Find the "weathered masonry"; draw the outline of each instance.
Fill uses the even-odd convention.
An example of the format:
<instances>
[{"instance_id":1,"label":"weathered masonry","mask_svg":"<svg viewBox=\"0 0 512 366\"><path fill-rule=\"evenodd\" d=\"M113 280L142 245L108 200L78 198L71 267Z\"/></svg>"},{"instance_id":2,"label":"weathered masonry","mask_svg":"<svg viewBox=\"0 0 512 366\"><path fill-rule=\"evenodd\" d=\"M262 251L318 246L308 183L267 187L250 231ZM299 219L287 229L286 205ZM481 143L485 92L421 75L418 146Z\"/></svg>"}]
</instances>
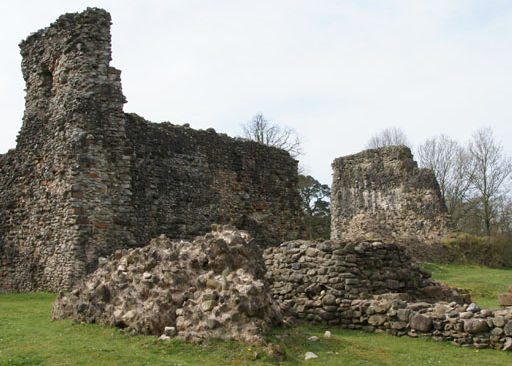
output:
<instances>
[{"instance_id":1,"label":"weathered masonry","mask_svg":"<svg viewBox=\"0 0 512 366\"><path fill-rule=\"evenodd\" d=\"M331 239L374 239L405 243L427 243L437 240L447 234L452 227L446 212L446 207L441 197L438 183L433 172L428 169L418 169L417 164L413 159L410 149L404 146L390 146L381 148L366 150L357 154L338 158L333 163L333 179L331 203Z\"/></svg>"},{"instance_id":2,"label":"weathered masonry","mask_svg":"<svg viewBox=\"0 0 512 366\"><path fill-rule=\"evenodd\" d=\"M26 106L22 128L18 136L16 149L0 156L0 292L68 289L82 277L96 268L99 257L108 255L117 249L146 245L150 238L163 234L175 238L190 238L208 231L212 223L231 224L248 231L265 247L298 237L302 229L297 182L297 163L284 151L248 141L228 137L213 130L201 131L168 123L153 124L136 115L123 113L124 97L121 90L120 71L111 66L110 15L102 9L88 9L82 13L63 15L52 25L31 35L21 43L22 69L26 85Z\"/></svg>"}]
</instances>

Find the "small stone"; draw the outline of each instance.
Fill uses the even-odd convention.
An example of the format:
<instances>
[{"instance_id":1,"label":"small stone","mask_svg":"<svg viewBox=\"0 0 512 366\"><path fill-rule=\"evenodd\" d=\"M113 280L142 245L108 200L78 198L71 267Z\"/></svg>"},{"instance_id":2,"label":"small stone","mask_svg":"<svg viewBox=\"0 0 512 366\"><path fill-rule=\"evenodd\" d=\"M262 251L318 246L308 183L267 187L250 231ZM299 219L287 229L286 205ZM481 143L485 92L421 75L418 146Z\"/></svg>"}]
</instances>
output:
<instances>
[{"instance_id":1,"label":"small stone","mask_svg":"<svg viewBox=\"0 0 512 366\"><path fill-rule=\"evenodd\" d=\"M469 319L473 317L473 312L467 311L465 312L461 312L459 315L460 318L463 319Z\"/></svg>"},{"instance_id":2,"label":"small stone","mask_svg":"<svg viewBox=\"0 0 512 366\"><path fill-rule=\"evenodd\" d=\"M400 320L406 322L409 320L409 316L411 312L409 309L398 309L397 311L397 315L399 319Z\"/></svg>"},{"instance_id":3,"label":"small stone","mask_svg":"<svg viewBox=\"0 0 512 366\"><path fill-rule=\"evenodd\" d=\"M495 316L497 317L493 318L493 324L497 327L503 327L506 323L506 321L504 317L500 316Z\"/></svg>"},{"instance_id":4,"label":"small stone","mask_svg":"<svg viewBox=\"0 0 512 366\"><path fill-rule=\"evenodd\" d=\"M368 323L371 325L378 326L383 324L386 320L386 316L381 314L377 314L379 315L371 315L368 319Z\"/></svg>"},{"instance_id":5,"label":"small stone","mask_svg":"<svg viewBox=\"0 0 512 366\"><path fill-rule=\"evenodd\" d=\"M286 359L286 353L281 347L281 346L274 344L269 344L264 350L267 355L271 358L276 361L281 361Z\"/></svg>"},{"instance_id":6,"label":"small stone","mask_svg":"<svg viewBox=\"0 0 512 366\"><path fill-rule=\"evenodd\" d=\"M506 337L508 338L505 338L504 346L503 347L503 351L508 351L512 350L512 338Z\"/></svg>"},{"instance_id":7,"label":"small stone","mask_svg":"<svg viewBox=\"0 0 512 366\"><path fill-rule=\"evenodd\" d=\"M504 327L504 331L507 336L512 336L512 320L508 320Z\"/></svg>"},{"instance_id":8,"label":"small stone","mask_svg":"<svg viewBox=\"0 0 512 366\"><path fill-rule=\"evenodd\" d=\"M502 328L496 327L497 328L493 328L491 332L490 332L492 336L500 337L504 332Z\"/></svg>"},{"instance_id":9,"label":"small stone","mask_svg":"<svg viewBox=\"0 0 512 366\"><path fill-rule=\"evenodd\" d=\"M374 305L373 306L376 313L386 313L391 306L391 302L389 301L381 301L374 303Z\"/></svg>"},{"instance_id":10,"label":"small stone","mask_svg":"<svg viewBox=\"0 0 512 366\"><path fill-rule=\"evenodd\" d=\"M475 313L480 311L481 310L479 306L475 303L471 303L467 308L466 311Z\"/></svg>"},{"instance_id":11,"label":"small stone","mask_svg":"<svg viewBox=\"0 0 512 366\"><path fill-rule=\"evenodd\" d=\"M328 338L327 339L331 338L332 335L330 331L325 331L324 336L324 338Z\"/></svg>"},{"instance_id":12,"label":"small stone","mask_svg":"<svg viewBox=\"0 0 512 366\"><path fill-rule=\"evenodd\" d=\"M315 353L307 351L304 357L305 360L315 359L319 357L315 354Z\"/></svg>"},{"instance_id":13,"label":"small stone","mask_svg":"<svg viewBox=\"0 0 512 366\"><path fill-rule=\"evenodd\" d=\"M172 338L164 334L162 334L159 338L160 340L164 341L168 341Z\"/></svg>"},{"instance_id":14,"label":"small stone","mask_svg":"<svg viewBox=\"0 0 512 366\"><path fill-rule=\"evenodd\" d=\"M408 324L402 321L396 321L398 322L393 322L392 327L394 329L401 330L406 328Z\"/></svg>"},{"instance_id":15,"label":"small stone","mask_svg":"<svg viewBox=\"0 0 512 366\"><path fill-rule=\"evenodd\" d=\"M176 336L177 332L175 327L170 327L166 326L164 329L164 334L170 337L172 337Z\"/></svg>"},{"instance_id":16,"label":"small stone","mask_svg":"<svg viewBox=\"0 0 512 366\"><path fill-rule=\"evenodd\" d=\"M489 327L486 321L482 319L477 319L473 318L475 319L470 319L465 321L464 324L464 331L473 334L483 333L488 331Z\"/></svg>"},{"instance_id":17,"label":"small stone","mask_svg":"<svg viewBox=\"0 0 512 366\"><path fill-rule=\"evenodd\" d=\"M315 336L312 336L308 338L309 341L316 342L319 340L319 337Z\"/></svg>"},{"instance_id":18,"label":"small stone","mask_svg":"<svg viewBox=\"0 0 512 366\"><path fill-rule=\"evenodd\" d=\"M336 305L336 298L334 295L330 294L326 294L323 298L322 300L322 304L325 305L329 306L330 305Z\"/></svg>"},{"instance_id":19,"label":"small stone","mask_svg":"<svg viewBox=\"0 0 512 366\"><path fill-rule=\"evenodd\" d=\"M411 328L422 332L427 332L431 330L432 328L432 320L428 317L422 314L418 313L411 318L410 324Z\"/></svg>"},{"instance_id":20,"label":"small stone","mask_svg":"<svg viewBox=\"0 0 512 366\"><path fill-rule=\"evenodd\" d=\"M201 310L206 311L208 311L212 310L215 305L215 301L213 300L206 300L201 303Z\"/></svg>"}]
</instances>

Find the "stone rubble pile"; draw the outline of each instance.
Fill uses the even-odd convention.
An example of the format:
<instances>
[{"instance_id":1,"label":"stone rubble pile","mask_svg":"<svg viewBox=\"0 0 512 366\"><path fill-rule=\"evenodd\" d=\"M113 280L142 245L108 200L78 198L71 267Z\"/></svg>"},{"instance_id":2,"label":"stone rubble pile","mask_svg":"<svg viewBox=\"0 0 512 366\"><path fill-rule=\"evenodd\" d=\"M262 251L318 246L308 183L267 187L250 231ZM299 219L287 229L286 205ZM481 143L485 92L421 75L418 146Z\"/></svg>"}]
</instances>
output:
<instances>
[{"instance_id":1,"label":"stone rubble pile","mask_svg":"<svg viewBox=\"0 0 512 366\"><path fill-rule=\"evenodd\" d=\"M440 302L432 304L425 302L412 302L403 294L387 294L376 296L372 299L360 300L353 300L346 308L342 315L345 325L350 328L364 330L369 332L378 331L384 331L397 336L408 336L413 337L428 336L437 341L450 341L454 344L479 348L490 348L506 350L512 349L512 308L496 309L480 309L475 303L459 305L455 302Z\"/></svg>"},{"instance_id":2,"label":"stone rubble pile","mask_svg":"<svg viewBox=\"0 0 512 366\"><path fill-rule=\"evenodd\" d=\"M351 304L352 300L368 298L372 295L394 292L406 293L412 297L434 301L443 300L462 302L469 302L469 297L432 280L429 273L420 269L403 249L397 245L378 242L349 242L333 241L315 242L298 240L284 243L281 246L265 250L263 255L268 269L266 277L271 286L273 296L285 311L289 312L295 317L313 322L334 325L345 324L344 314L347 304Z\"/></svg>"},{"instance_id":3,"label":"stone rubble pile","mask_svg":"<svg viewBox=\"0 0 512 366\"><path fill-rule=\"evenodd\" d=\"M61 295L54 304L52 319L72 318L78 321L118 326L126 329L132 333L160 335L173 336L195 342L208 338L233 339L251 342L262 342L264 334L274 325L280 324L282 320L280 308L272 298L264 281L265 267L258 247L252 244L247 233L227 226L197 238L193 242L173 241L163 236L152 240L148 247L117 251L107 260L101 260L98 269L68 294Z\"/></svg>"}]
</instances>

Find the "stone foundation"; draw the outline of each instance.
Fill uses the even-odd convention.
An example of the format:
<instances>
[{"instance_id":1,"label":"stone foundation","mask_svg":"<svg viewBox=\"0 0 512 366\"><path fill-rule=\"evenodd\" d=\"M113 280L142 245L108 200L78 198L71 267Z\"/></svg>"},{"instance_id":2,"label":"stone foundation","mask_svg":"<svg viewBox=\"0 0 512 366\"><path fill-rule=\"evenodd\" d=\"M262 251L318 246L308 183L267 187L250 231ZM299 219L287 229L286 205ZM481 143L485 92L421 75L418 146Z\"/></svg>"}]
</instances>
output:
<instances>
[{"instance_id":1,"label":"stone foundation","mask_svg":"<svg viewBox=\"0 0 512 366\"><path fill-rule=\"evenodd\" d=\"M460 346L468 346L476 348L491 348L503 350L512 350L512 307L500 309L481 309L473 303L460 305L454 302L438 302L433 304L424 302L414 302L402 294L387 294L364 300L355 300L346 304L340 320L343 328L360 329L368 332L383 331L396 336L423 337L431 337L435 341L448 341Z\"/></svg>"}]
</instances>

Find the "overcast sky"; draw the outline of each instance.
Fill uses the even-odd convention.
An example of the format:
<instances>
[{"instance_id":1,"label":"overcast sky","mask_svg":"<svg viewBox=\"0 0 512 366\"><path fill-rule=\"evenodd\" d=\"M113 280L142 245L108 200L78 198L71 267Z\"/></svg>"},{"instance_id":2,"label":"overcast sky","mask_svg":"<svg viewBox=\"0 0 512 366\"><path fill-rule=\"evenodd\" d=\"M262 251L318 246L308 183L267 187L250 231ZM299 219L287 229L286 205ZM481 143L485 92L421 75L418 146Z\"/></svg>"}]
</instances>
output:
<instances>
[{"instance_id":1,"label":"overcast sky","mask_svg":"<svg viewBox=\"0 0 512 366\"><path fill-rule=\"evenodd\" d=\"M305 154L300 160L307 172L324 183L331 183L331 163L333 158L361 151L371 136L384 128L394 126L402 128L415 146L427 138L442 132L464 143L477 128L491 126L509 154L512 150L512 1L432 0L274 1L191 1L18 1L3 0L0 4L0 75L1 119L0 154L15 146L15 138L21 126L24 104L24 84L21 73L18 43L32 32L47 26L63 13L81 11L88 6L102 7L112 14L113 66L122 70L123 91L128 100L124 111L134 112L154 122L190 123L192 128L205 129L210 127L233 136L241 135L241 125L260 111L271 121L296 129L303 141Z\"/></svg>"}]
</instances>

